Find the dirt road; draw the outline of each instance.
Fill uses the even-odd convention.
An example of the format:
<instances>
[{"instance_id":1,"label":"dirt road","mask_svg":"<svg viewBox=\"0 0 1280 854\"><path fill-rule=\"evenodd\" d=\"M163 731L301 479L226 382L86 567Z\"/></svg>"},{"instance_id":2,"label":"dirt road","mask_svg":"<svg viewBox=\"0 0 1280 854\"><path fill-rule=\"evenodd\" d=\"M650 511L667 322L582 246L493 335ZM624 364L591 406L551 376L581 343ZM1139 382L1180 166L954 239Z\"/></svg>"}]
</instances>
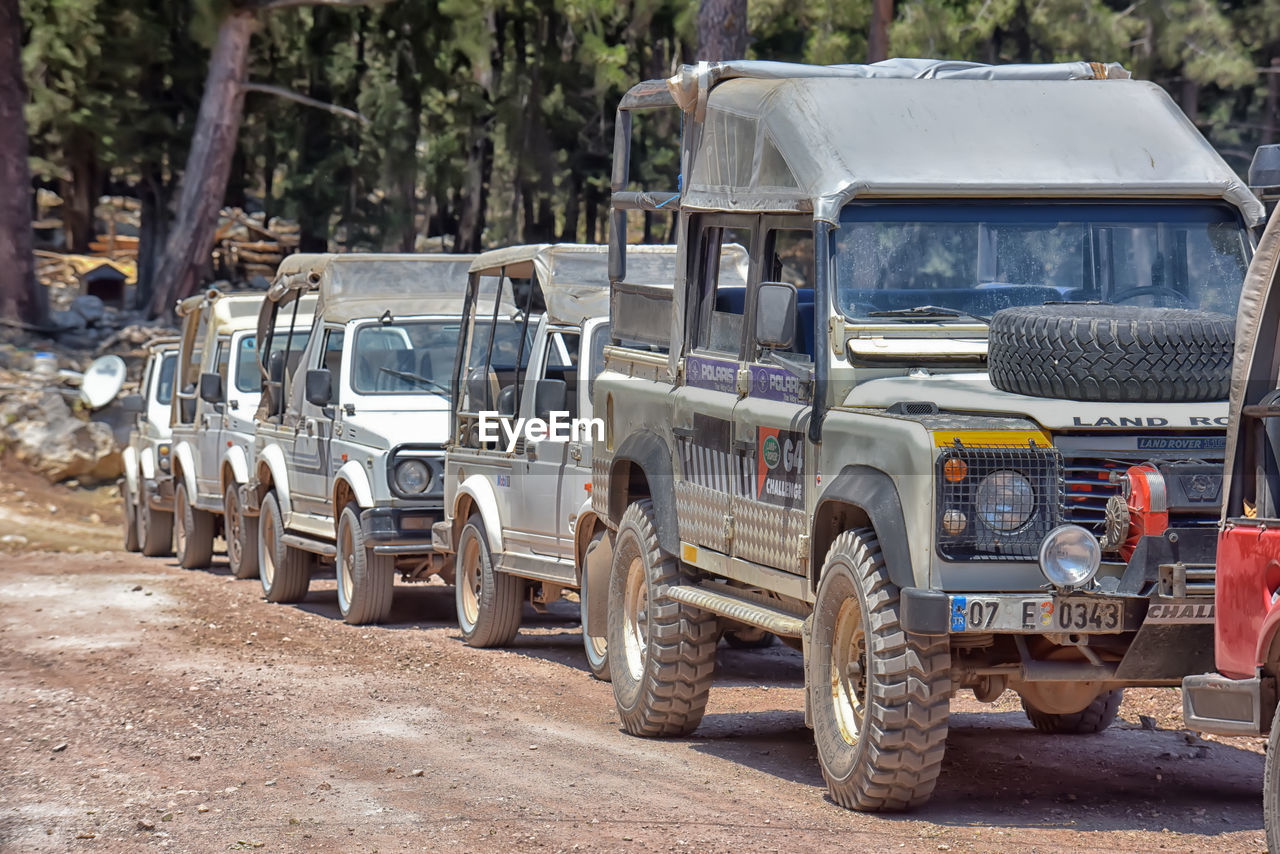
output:
<instances>
[{"instance_id":1,"label":"dirt road","mask_svg":"<svg viewBox=\"0 0 1280 854\"><path fill-rule=\"evenodd\" d=\"M587 674L571 610L527 616L526 628L511 651L473 650L462 644L454 624L452 589L433 585L398 591L392 624L375 628L347 627L338 620L333 578L319 579L302 606L273 606L261 600L257 582L232 580L223 562L210 571L183 571L173 562L115 552L12 551L0 560L0 851L510 851L797 851L839 847L850 851L1253 851L1263 847L1259 801L1262 767L1260 740L1203 741L1181 731L1176 691L1129 692L1116 725L1101 737L1046 737L1032 731L1009 694L994 708L958 696L943 776L932 804L909 816L883 817L846 812L828 802L803 714L799 655L779 645L761 653L720 649L717 680L705 722L691 738L653 742L620 733L609 687Z\"/></svg>"}]
</instances>

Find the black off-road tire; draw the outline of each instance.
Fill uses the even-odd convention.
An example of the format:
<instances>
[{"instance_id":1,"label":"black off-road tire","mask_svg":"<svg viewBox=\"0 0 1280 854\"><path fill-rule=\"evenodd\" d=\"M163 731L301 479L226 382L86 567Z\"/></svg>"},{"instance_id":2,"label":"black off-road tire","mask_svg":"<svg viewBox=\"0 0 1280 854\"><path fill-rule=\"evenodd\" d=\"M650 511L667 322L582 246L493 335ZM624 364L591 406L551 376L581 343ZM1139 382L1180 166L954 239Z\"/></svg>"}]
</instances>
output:
<instances>
[{"instance_id":1,"label":"black off-road tire","mask_svg":"<svg viewBox=\"0 0 1280 854\"><path fill-rule=\"evenodd\" d=\"M676 557L660 549L651 500L633 502L624 512L616 535L609 593L607 639L614 696L622 727L630 734L648 737L670 737L691 734L702 721L714 672L718 627L715 615L669 598L665 593L673 586L690 583L695 580Z\"/></svg>"},{"instance_id":2,"label":"black off-road tire","mask_svg":"<svg viewBox=\"0 0 1280 854\"><path fill-rule=\"evenodd\" d=\"M578 593L580 602L580 616L585 656L589 670L595 678L605 682L611 681L611 673L608 652L607 638L598 639L588 635L589 620L588 611L588 573L584 567L582 572L581 585ZM607 531L597 531L592 539L592 544L588 545L586 552L590 553L595 542L609 535Z\"/></svg>"},{"instance_id":3,"label":"black off-road tire","mask_svg":"<svg viewBox=\"0 0 1280 854\"><path fill-rule=\"evenodd\" d=\"M1280 767L1276 767L1280 760L1280 707L1277 707L1268 739L1264 767L1263 796L1263 813L1267 850L1273 854L1280 854Z\"/></svg>"},{"instance_id":4,"label":"black off-road tire","mask_svg":"<svg viewBox=\"0 0 1280 854\"><path fill-rule=\"evenodd\" d=\"M348 504L340 514L337 532L337 550L335 571L337 575L339 608L345 622L352 625L362 625L383 622L390 613L393 599L395 566L395 556L374 554L366 542L356 505Z\"/></svg>"},{"instance_id":5,"label":"black off-road tire","mask_svg":"<svg viewBox=\"0 0 1280 854\"><path fill-rule=\"evenodd\" d=\"M304 599L308 592L312 571L316 561L311 553L283 544L284 530L280 508L275 492L271 490L262 502L259 518L259 575L265 599L274 603L295 603Z\"/></svg>"},{"instance_id":6,"label":"black off-road tire","mask_svg":"<svg viewBox=\"0 0 1280 854\"><path fill-rule=\"evenodd\" d=\"M465 642L472 647L489 648L509 645L518 633L521 621L525 589L524 580L499 571L494 567L485 526L479 514L472 514L466 522L459 537L456 556L455 600L459 625Z\"/></svg>"},{"instance_id":7,"label":"black off-road tire","mask_svg":"<svg viewBox=\"0 0 1280 854\"><path fill-rule=\"evenodd\" d=\"M806 673L817 752L831 798L843 807L866 811L900 811L916 807L929 800L941 768L948 728L951 675L948 637L915 635L901 627L899 589L891 580L873 531L867 529L840 534L829 549L823 567L812 622L812 644ZM857 698L862 710L860 717L851 698ZM832 678L841 671L847 679Z\"/></svg>"},{"instance_id":8,"label":"black off-road tire","mask_svg":"<svg viewBox=\"0 0 1280 854\"><path fill-rule=\"evenodd\" d=\"M136 499L126 480L122 482L120 487L124 522L124 547L127 552L139 552L141 548L138 530L138 524L137 520L138 510Z\"/></svg>"},{"instance_id":9,"label":"black off-road tire","mask_svg":"<svg viewBox=\"0 0 1280 854\"><path fill-rule=\"evenodd\" d=\"M1072 714L1057 714L1040 711L1023 698L1019 698L1028 720L1041 732L1048 734L1083 735L1100 733L1108 728L1117 715L1123 696L1123 688L1103 692L1084 709Z\"/></svg>"},{"instance_id":10,"label":"black off-road tire","mask_svg":"<svg viewBox=\"0 0 1280 854\"><path fill-rule=\"evenodd\" d=\"M164 557L173 554L173 531L174 521L172 513L151 508L145 494L139 499L137 517L138 537L142 554L149 557Z\"/></svg>"},{"instance_id":11,"label":"black off-road tire","mask_svg":"<svg viewBox=\"0 0 1280 854\"><path fill-rule=\"evenodd\" d=\"M1129 402L1184 402L1222 400L1228 397L1234 342L1234 318L1225 315L1184 309L1110 305L1075 305L1018 306L997 312L990 321L988 365L991 383L998 389L1031 396L1086 401Z\"/></svg>"},{"instance_id":12,"label":"black off-road tire","mask_svg":"<svg viewBox=\"0 0 1280 854\"><path fill-rule=\"evenodd\" d=\"M256 520L247 519L241 511L237 484L233 482L228 485L224 494L224 505L223 526L227 549L228 562L233 576L239 579L250 579L258 576L258 526Z\"/></svg>"},{"instance_id":13,"label":"black off-road tire","mask_svg":"<svg viewBox=\"0 0 1280 854\"><path fill-rule=\"evenodd\" d=\"M216 523L215 517L209 512L200 510L191 505L185 484L179 483L175 492L175 530L174 535L175 549L180 565L187 569L204 568L210 565L212 557Z\"/></svg>"}]
</instances>

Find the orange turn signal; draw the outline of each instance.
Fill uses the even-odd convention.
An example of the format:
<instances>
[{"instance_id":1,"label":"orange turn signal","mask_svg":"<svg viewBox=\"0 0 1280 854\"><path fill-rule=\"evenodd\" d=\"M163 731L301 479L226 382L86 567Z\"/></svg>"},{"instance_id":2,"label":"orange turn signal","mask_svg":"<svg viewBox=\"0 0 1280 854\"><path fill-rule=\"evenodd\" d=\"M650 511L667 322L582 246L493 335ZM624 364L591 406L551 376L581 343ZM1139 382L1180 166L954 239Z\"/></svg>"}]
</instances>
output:
<instances>
[{"instance_id":1,"label":"orange turn signal","mask_svg":"<svg viewBox=\"0 0 1280 854\"><path fill-rule=\"evenodd\" d=\"M946 480L953 483L957 483L963 480L967 476L968 470L967 463L960 459L954 457L947 460L943 466L943 474Z\"/></svg>"}]
</instances>

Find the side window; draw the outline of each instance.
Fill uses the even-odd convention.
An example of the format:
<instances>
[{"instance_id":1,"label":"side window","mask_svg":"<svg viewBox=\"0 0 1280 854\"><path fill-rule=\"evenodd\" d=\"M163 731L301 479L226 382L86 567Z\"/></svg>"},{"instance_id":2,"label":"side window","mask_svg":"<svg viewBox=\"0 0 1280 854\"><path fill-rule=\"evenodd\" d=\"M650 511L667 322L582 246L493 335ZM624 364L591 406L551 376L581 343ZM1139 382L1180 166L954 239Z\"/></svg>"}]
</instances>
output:
<instances>
[{"instance_id":1,"label":"side window","mask_svg":"<svg viewBox=\"0 0 1280 854\"><path fill-rule=\"evenodd\" d=\"M732 267L722 259L722 248L730 244L737 244L746 248L751 247L752 233L750 228L713 225L704 230L695 274L699 283L700 304L694 342L696 348L729 355L738 355L741 351L746 305L746 283L744 271Z\"/></svg>"},{"instance_id":2,"label":"side window","mask_svg":"<svg viewBox=\"0 0 1280 854\"><path fill-rule=\"evenodd\" d=\"M590 350L591 356L587 391L588 399L593 399L595 380L602 371L604 366L604 350L611 340L611 332L609 323L602 323L591 333Z\"/></svg>"},{"instance_id":3,"label":"side window","mask_svg":"<svg viewBox=\"0 0 1280 854\"><path fill-rule=\"evenodd\" d=\"M159 367L159 375L156 381L155 390L155 400L162 405L170 405L173 397L175 371L177 363L177 352L171 352L163 357Z\"/></svg>"},{"instance_id":4,"label":"side window","mask_svg":"<svg viewBox=\"0 0 1280 854\"><path fill-rule=\"evenodd\" d=\"M326 329L324 346L321 354L319 367L329 371L331 384L331 400L336 402L339 398L339 393L341 373L341 363L345 334L345 330L341 328Z\"/></svg>"},{"instance_id":5,"label":"side window","mask_svg":"<svg viewBox=\"0 0 1280 854\"><path fill-rule=\"evenodd\" d=\"M541 373L541 379L557 380L565 382L565 393L562 405L551 406L552 409L569 412L571 417L577 417L577 390L579 377L578 368L580 335L575 331L556 330L548 333L545 363Z\"/></svg>"},{"instance_id":6,"label":"side window","mask_svg":"<svg viewBox=\"0 0 1280 854\"><path fill-rule=\"evenodd\" d=\"M797 289L796 333L791 352L810 361L813 357L813 349L815 314L814 289L814 242L811 228L773 228L766 231L764 243L764 257L766 265L762 272L762 280L794 284Z\"/></svg>"}]
</instances>

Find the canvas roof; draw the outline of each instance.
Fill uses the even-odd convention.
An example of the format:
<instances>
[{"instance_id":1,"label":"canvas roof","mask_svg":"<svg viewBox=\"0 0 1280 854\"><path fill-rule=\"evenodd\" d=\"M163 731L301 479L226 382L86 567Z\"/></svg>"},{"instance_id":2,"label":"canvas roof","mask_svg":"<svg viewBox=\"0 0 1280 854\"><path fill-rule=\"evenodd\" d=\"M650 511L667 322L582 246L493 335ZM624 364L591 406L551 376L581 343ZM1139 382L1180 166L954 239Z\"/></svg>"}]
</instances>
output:
<instances>
[{"instance_id":1,"label":"canvas roof","mask_svg":"<svg viewBox=\"0 0 1280 854\"><path fill-rule=\"evenodd\" d=\"M923 59L895 59L872 65L814 66L745 61L684 66L667 84L678 106L692 115L682 208L694 210L813 211L816 218L835 223L843 206L855 197L933 197L1220 198L1237 207L1247 225L1262 221L1263 207L1171 99L1154 83L1132 80L1120 65L1085 62L997 66Z\"/></svg>"},{"instance_id":2,"label":"canvas roof","mask_svg":"<svg viewBox=\"0 0 1280 854\"><path fill-rule=\"evenodd\" d=\"M396 254L353 253L349 254L295 254L284 258L267 293L268 300L280 301L288 291L318 289L322 306L344 299L457 296L460 300L465 290L467 268L474 256L459 254Z\"/></svg>"},{"instance_id":3,"label":"canvas roof","mask_svg":"<svg viewBox=\"0 0 1280 854\"><path fill-rule=\"evenodd\" d=\"M215 334L225 334L242 330L255 328L260 308L263 302L262 292L238 293L227 294L214 289L182 300L177 307L177 316L182 317L199 310L207 304L212 304L211 320L215 329Z\"/></svg>"}]
</instances>

